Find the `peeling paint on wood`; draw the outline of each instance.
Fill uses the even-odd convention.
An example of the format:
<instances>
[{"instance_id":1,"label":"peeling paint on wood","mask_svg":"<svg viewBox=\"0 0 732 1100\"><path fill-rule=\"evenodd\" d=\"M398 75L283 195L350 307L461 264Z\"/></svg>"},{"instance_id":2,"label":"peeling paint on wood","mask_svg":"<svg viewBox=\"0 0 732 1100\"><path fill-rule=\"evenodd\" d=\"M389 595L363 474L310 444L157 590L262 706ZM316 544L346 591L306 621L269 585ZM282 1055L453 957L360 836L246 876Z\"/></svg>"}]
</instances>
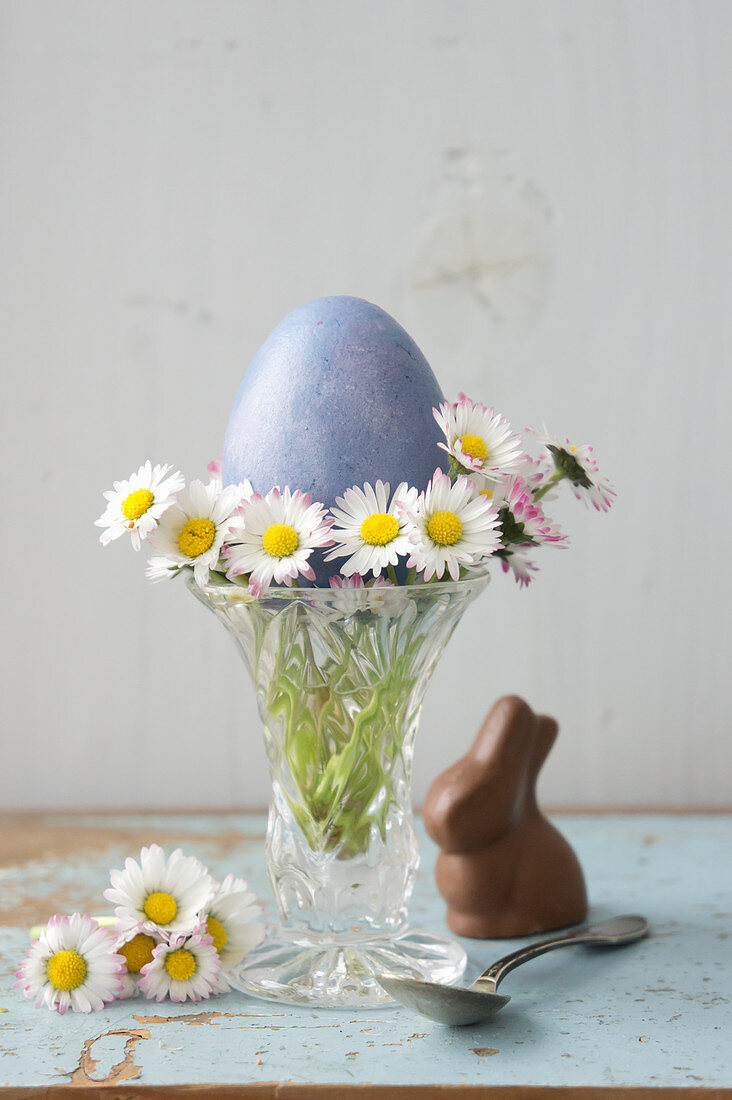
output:
<instances>
[{"instance_id":1,"label":"peeling paint on wood","mask_svg":"<svg viewBox=\"0 0 732 1100\"><path fill-rule=\"evenodd\" d=\"M72 1084L88 1084L111 1085L138 1078L143 1070L132 1061L138 1041L149 1039L151 1034L149 1030L136 1030L123 1029L109 1031L85 1042L79 1060L78 1066L69 1077ZM122 1059L113 1065L103 1077L98 1076L97 1070L101 1059L93 1057L92 1052L96 1044L112 1037L119 1039L122 1043Z\"/></svg>"}]
</instances>

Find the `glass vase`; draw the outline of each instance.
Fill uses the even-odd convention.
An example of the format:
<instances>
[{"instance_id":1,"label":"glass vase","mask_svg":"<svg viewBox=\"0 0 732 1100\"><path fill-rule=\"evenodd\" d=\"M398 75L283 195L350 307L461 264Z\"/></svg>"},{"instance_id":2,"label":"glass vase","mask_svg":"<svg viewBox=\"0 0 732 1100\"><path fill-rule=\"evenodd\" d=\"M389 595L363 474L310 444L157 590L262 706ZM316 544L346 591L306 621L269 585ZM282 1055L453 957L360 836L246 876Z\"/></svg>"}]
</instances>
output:
<instances>
[{"instance_id":1,"label":"glass vase","mask_svg":"<svg viewBox=\"0 0 732 1100\"><path fill-rule=\"evenodd\" d=\"M380 1005L390 1001L373 977L375 971L452 983L461 977L466 963L463 949L450 939L408 927L407 909L419 860L410 797L413 747L424 693L441 653L468 604L487 585L487 573L456 582L357 589L270 589L257 601L244 588L229 584L190 587L195 596L215 613L235 640L255 684L272 784L266 841L266 864L281 923L246 960L237 974L237 986L259 997L325 1006Z\"/></svg>"}]
</instances>

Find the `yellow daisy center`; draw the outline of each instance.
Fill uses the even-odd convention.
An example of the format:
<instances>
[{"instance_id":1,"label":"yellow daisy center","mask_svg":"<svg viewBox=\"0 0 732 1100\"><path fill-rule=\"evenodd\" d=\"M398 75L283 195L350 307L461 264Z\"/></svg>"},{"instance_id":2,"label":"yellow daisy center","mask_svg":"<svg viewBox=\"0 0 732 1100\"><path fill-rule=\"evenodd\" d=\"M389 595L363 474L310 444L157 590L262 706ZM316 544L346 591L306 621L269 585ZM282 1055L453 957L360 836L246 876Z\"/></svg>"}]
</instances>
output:
<instances>
[{"instance_id":1,"label":"yellow daisy center","mask_svg":"<svg viewBox=\"0 0 732 1100\"><path fill-rule=\"evenodd\" d=\"M152 892L146 899L143 906L143 911L150 920L160 925L167 925L175 918L177 911L177 904L174 898L169 893L161 892Z\"/></svg>"},{"instance_id":2,"label":"yellow daisy center","mask_svg":"<svg viewBox=\"0 0 732 1100\"><path fill-rule=\"evenodd\" d=\"M293 527L284 523L274 523L267 528L262 537L262 545L265 552L272 557L281 558L289 556L299 547L299 535Z\"/></svg>"},{"instance_id":3,"label":"yellow daisy center","mask_svg":"<svg viewBox=\"0 0 732 1100\"><path fill-rule=\"evenodd\" d=\"M571 445L570 449L572 454L576 453L578 449L577 445Z\"/></svg>"},{"instance_id":4,"label":"yellow daisy center","mask_svg":"<svg viewBox=\"0 0 732 1100\"><path fill-rule=\"evenodd\" d=\"M139 489L130 493L121 504L121 510L123 515L129 520L133 521L138 519L148 511L154 501L154 494L148 489Z\"/></svg>"},{"instance_id":5,"label":"yellow daisy center","mask_svg":"<svg viewBox=\"0 0 732 1100\"><path fill-rule=\"evenodd\" d=\"M51 984L58 990L69 991L78 987L84 982L87 972L87 965L84 959L76 950L64 949L55 953L49 960L47 964L47 977Z\"/></svg>"},{"instance_id":6,"label":"yellow daisy center","mask_svg":"<svg viewBox=\"0 0 732 1100\"><path fill-rule=\"evenodd\" d=\"M227 942L227 934L224 927L216 918L209 916L207 920L207 932L212 937L214 946L217 952L220 952Z\"/></svg>"},{"instance_id":7,"label":"yellow daisy center","mask_svg":"<svg viewBox=\"0 0 732 1100\"><path fill-rule=\"evenodd\" d=\"M216 528L214 523L208 518L199 517L188 520L177 535L177 545L182 554L190 558L198 557L211 548L216 536Z\"/></svg>"},{"instance_id":8,"label":"yellow daisy center","mask_svg":"<svg viewBox=\"0 0 732 1100\"><path fill-rule=\"evenodd\" d=\"M488 454L488 450L487 445L483 438L473 433L467 433L462 437L461 442L462 449L464 453L475 459L485 459Z\"/></svg>"},{"instance_id":9,"label":"yellow daisy center","mask_svg":"<svg viewBox=\"0 0 732 1100\"><path fill-rule=\"evenodd\" d=\"M153 957L153 952L156 942L153 937L139 932L127 943L118 949L118 953L125 956L127 971L133 973L139 973L144 965L152 961Z\"/></svg>"},{"instance_id":10,"label":"yellow daisy center","mask_svg":"<svg viewBox=\"0 0 732 1100\"><path fill-rule=\"evenodd\" d=\"M399 532L399 522L394 516L388 513L380 512L369 515L362 523L360 530L361 536L366 543L373 546L384 546L393 540Z\"/></svg>"},{"instance_id":11,"label":"yellow daisy center","mask_svg":"<svg viewBox=\"0 0 732 1100\"><path fill-rule=\"evenodd\" d=\"M165 963L165 967L170 976L177 981L187 981L192 977L196 970L197 965L195 955L185 948L180 948L171 952L166 956Z\"/></svg>"},{"instance_id":12,"label":"yellow daisy center","mask_svg":"<svg viewBox=\"0 0 732 1100\"><path fill-rule=\"evenodd\" d=\"M494 494L492 489L483 489L479 491L479 495L482 495L488 499L492 499Z\"/></svg>"},{"instance_id":13,"label":"yellow daisy center","mask_svg":"<svg viewBox=\"0 0 732 1100\"><path fill-rule=\"evenodd\" d=\"M459 517L453 511L441 510L434 513L427 522L427 532L432 541L442 546L447 546L456 544L462 535L463 525Z\"/></svg>"}]
</instances>

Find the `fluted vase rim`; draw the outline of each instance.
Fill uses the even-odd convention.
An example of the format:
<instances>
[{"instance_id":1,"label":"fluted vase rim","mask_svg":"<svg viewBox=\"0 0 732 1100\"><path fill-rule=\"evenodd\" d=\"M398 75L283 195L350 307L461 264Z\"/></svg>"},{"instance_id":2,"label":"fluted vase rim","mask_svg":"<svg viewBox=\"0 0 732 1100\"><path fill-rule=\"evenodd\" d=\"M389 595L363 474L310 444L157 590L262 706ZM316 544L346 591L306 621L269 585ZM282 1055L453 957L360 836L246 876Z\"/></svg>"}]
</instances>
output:
<instances>
[{"instance_id":1,"label":"fluted vase rim","mask_svg":"<svg viewBox=\"0 0 732 1100\"><path fill-rule=\"evenodd\" d=\"M250 594L246 586L228 582L198 585L193 576L187 578L188 587L210 596L218 596L227 593L255 602L272 599L294 602L327 602L337 599L345 594L364 597L364 604L368 605L373 601L368 597L372 594L374 604L383 601L385 595L394 594L407 595L423 595L457 594L477 583L485 586L491 579L490 569L486 567L471 571L469 575L456 581L438 581L389 587L343 589L327 587L309 587L289 588L285 586L274 586L266 588L259 599Z\"/></svg>"}]
</instances>

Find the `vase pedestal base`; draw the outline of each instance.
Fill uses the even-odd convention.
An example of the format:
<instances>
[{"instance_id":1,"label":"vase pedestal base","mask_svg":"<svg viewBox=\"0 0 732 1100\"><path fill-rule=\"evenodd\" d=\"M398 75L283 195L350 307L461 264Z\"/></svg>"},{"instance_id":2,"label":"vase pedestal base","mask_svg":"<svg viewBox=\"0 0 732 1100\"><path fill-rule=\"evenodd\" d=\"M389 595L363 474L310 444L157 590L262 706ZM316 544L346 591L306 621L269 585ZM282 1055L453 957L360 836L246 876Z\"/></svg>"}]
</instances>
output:
<instances>
[{"instance_id":1,"label":"vase pedestal base","mask_svg":"<svg viewBox=\"0 0 732 1100\"><path fill-rule=\"evenodd\" d=\"M352 941L309 936L278 929L248 956L231 980L237 989L257 997L275 1001L326 1007L354 1007L369 1008L386 1007L394 1003L374 979L374 972L451 984L460 981L467 961L464 950L451 939L408 928L395 936Z\"/></svg>"}]
</instances>

